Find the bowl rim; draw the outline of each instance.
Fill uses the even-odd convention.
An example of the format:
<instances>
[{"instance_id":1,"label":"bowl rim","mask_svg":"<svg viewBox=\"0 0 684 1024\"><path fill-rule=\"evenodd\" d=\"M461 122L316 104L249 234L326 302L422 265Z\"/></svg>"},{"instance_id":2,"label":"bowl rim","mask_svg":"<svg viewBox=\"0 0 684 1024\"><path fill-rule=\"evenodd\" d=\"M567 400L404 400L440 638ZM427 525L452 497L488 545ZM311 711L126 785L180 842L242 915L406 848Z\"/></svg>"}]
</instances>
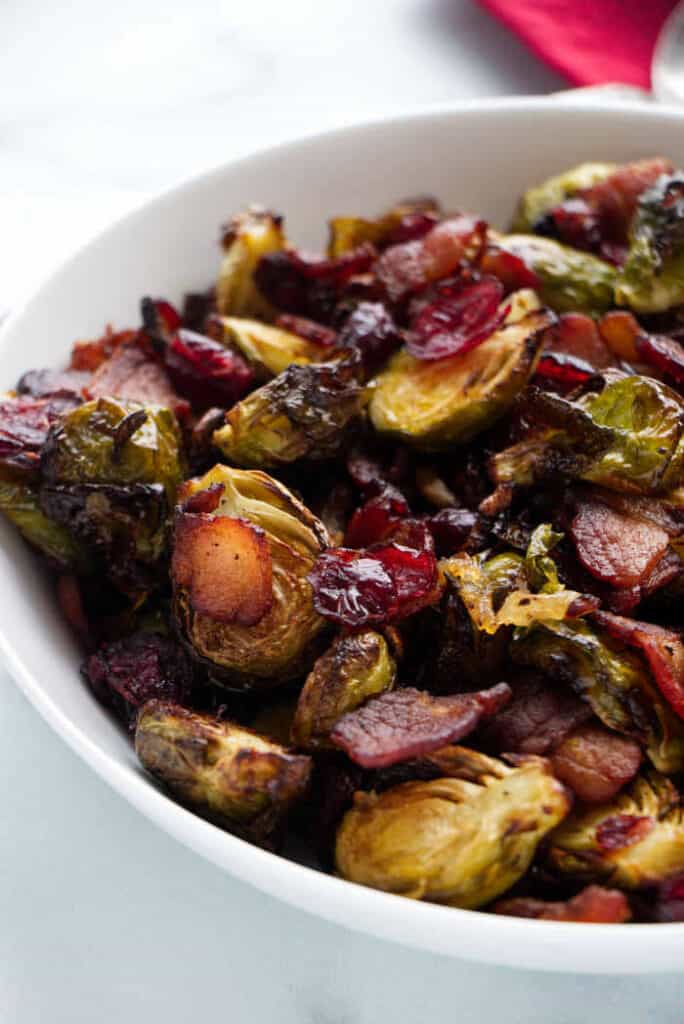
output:
<instances>
[{"instance_id":1,"label":"bowl rim","mask_svg":"<svg viewBox=\"0 0 684 1024\"><path fill-rule=\"evenodd\" d=\"M585 973L626 974L678 970L684 957L684 927L676 923L613 925L608 929L577 923L520 919L430 904L367 888L308 867L258 847L224 831L171 800L145 776L110 755L61 710L31 672L0 619L0 647L11 676L44 719L99 776L147 818L189 848L242 881L308 913L346 927L410 947L459 958L514 967ZM533 114L557 103L559 117L601 119L617 113L684 124L684 109L671 106L650 107L638 101L621 103L618 112L615 104L547 96L476 98L455 103L425 105L308 132L270 146L263 146L190 176L140 203L73 250L66 259L44 276L0 327L0 352L27 309L95 245L103 244L129 224L146 217L150 210L189 194L241 165L316 142L330 143L345 135L389 127L395 123L440 118L484 116L509 112L514 116Z\"/></svg>"}]
</instances>

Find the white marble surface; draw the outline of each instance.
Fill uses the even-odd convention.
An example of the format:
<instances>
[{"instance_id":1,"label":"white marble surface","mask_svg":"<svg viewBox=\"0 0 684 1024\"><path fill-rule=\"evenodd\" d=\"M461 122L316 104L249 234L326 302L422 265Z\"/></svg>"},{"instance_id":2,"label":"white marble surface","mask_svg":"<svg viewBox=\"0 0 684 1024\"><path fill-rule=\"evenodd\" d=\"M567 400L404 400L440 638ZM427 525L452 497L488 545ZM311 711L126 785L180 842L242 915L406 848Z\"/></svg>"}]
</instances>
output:
<instances>
[{"instance_id":1,"label":"white marble surface","mask_svg":"<svg viewBox=\"0 0 684 1024\"><path fill-rule=\"evenodd\" d=\"M578 1024L600 1013L601 1024L680 1023L678 977L619 979L542 975L479 967L412 952L353 934L286 907L228 878L157 831L88 771L37 716L4 673L0 673L0 777L4 780L0 834L0 1024L171 1024L220 1019L245 1024L427 1024L449 1018L481 1024ZM0 306L16 304L42 274L100 227L148 195L189 174L272 140L385 111L468 96L550 91L562 84L467 0L251 0L240 2L121 0L111 6L86 0L4 0L0 7L0 226Z\"/></svg>"}]
</instances>

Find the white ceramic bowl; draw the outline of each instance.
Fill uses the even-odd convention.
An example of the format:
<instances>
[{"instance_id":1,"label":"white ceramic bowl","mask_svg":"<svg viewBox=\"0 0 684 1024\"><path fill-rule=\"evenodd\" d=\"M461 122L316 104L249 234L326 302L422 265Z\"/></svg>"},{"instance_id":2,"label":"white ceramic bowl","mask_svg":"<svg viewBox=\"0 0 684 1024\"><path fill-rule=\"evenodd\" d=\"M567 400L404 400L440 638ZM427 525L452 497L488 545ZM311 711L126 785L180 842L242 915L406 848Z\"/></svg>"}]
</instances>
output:
<instances>
[{"instance_id":1,"label":"white ceramic bowl","mask_svg":"<svg viewBox=\"0 0 684 1024\"><path fill-rule=\"evenodd\" d=\"M529 184L581 160L621 160L662 153L684 165L684 116L660 107L591 108L539 99L477 102L339 130L267 150L199 177L151 202L105 232L59 270L5 326L0 336L1 386L11 387L25 368L63 364L74 339L98 335L106 321L123 326L137 322L139 297L147 292L179 300L184 290L206 287L216 274L218 224L252 200L286 213L289 237L310 246L322 243L325 217L341 213L373 213L400 196L432 192L448 204L483 212L494 224L505 225L517 195ZM127 738L96 702L78 676L79 653L58 614L52 594L37 564L9 525L0 522L0 643L13 675L38 710L91 767L145 815L183 843L236 876L277 897L317 915L375 935L444 954L515 966L572 971L633 973L679 969L684 961L684 925L593 926L522 920L432 906L350 884L263 851L212 826L171 801L141 772Z\"/></svg>"}]
</instances>

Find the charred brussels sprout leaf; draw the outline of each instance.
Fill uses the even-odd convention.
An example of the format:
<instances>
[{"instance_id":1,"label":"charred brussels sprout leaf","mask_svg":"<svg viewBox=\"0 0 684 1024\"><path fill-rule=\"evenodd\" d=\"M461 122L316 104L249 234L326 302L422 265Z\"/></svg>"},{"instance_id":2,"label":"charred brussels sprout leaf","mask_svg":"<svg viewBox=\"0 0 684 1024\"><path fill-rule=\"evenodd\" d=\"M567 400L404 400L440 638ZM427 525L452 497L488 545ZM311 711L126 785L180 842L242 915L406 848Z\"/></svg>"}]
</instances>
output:
<instances>
[{"instance_id":1,"label":"charred brussels sprout leaf","mask_svg":"<svg viewBox=\"0 0 684 1024\"><path fill-rule=\"evenodd\" d=\"M224 332L224 340L235 346L249 362L261 379L267 379L280 374L292 364L305 364L321 361L324 357L324 348L290 331L254 320L235 317L224 317L222 321Z\"/></svg>"},{"instance_id":2,"label":"charred brussels sprout leaf","mask_svg":"<svg viewBox=\"0 0 684 1024\"><path fill-rule=\"evenodd\" d=\"M418 238L427 233L437 222L440 218L439 206L435 200L429 197L421 197L414 199L406 199L390 209L376 219L371 220L355 216L342 216L331 219L329 223L329 235L328 254L330 258L335 258L366 243L381 247L388 244L396 244Z\"/></svg>"},{"instance_id":3,"label":"charred brussels sprout leaf","mask_svg":"<svg viewBox=\"0 0 684 1024\"><path fill-rule=\"evenodd\" d=\"M86 567L87 561L82 547L65 526L49 518L41 507L39 494L36 489L23 481L7 479L0 479L0 512L19 529L25 540L60 568L77 568L82 570Z\"/></svg>"},{"instance_id":4,"label":"charred brussels sprout leaf","mask_svg":"<svg viewBox=\"0 0 684 1024\"><path fill-rule=\"evenodd\" d=\"M252 316L269 318L272 313L271 306L258 290L253 277L257 265L263 255L283 250L287 246L282 226L282 218L261 208L253 207L235 217L225 226L222 244L224 253L216 286L216 301L219 314L227 316Z\"/></svg>"},{"instance_id":5,"label":"charred brussels sprout leaf","mask_svg":"<svg viewBox=\"0 0 684 1024\"><path fill-rule=\"evenodd\" d=\"M41 507L48 517L66 527L74 538L101 562L112 579L127 593L147 588L151 578L148 574L165 550L167 519L183 469L179 432L174 415L161 407L141 407L136 404L101 398L76 408L51 430L42 454L43 483L40 495Z\"/></svg>"},{"instance_id":6,"label":"charred brussels sprout leaf","mask_svg":"<svg viewBox=\"0 0 684 1024\"><path fill-rule=\"evenodd\" d=\"M307 576L329 539L323 525L281 484L262 472L237 470L219 464L202 477L186 482L179 495L182 504L177 514L172 569L176 618L183 637L214 677L235 688L265 688L307 672L319 651L317 640L325 621L315 612Z\"/></svg>"},{"instance_id":7,"label":"charred brussels sprout leaf","mask_svg":"<svg viewBox=\"0 0 684 1024\"><path fill-rule=\"evenodd\" d=\"M540 184L530 187L521 198L512 225L511 231L524 233L535 231L538 224L550 210L577 193L606 179L617 166L613 163L584 163L552 177Z\"/></svg>"},{"instance_id":8,"label":"charred brussels sprout leaf","mask_svg":"<svg viewBox=\"0 0 684 1024\"><path fill-rule=\"evenodd\" d=\"M333 727L344 714L355 709L368 699L391 689L395 680L396 666L383 635L370 630L339 636L327 652L318 659L301 692L291 731L292 742L298 747L309 750L331 747L329 735Z\"/></svg>"},{"instance_id":9,"label":"charred brussels sprout leaf","mask_svg":"<svg viewBox=\"0 0 684 1024\"><path fill-rule=\"evenodd\" d=\"M656 313L684 303L684 174L679 173L672 176L664 175L640 197L635 217L632 224L629 254L618 281L616 293L617 301L641 313Z\"/></svg>"},{"instance_id":10,"label":"charred brussels sprout leaf","mask_svg":"<svg viewBox=\"0 0 684 1024\"><path fill-rule=\"evenodd\" d=\"M291 365L276 378L241 401L227 413L225 425L214 433L214 442L227 458L239 465L251 467L276 467L306 457L319 460L332 457L345 445L346 430L361 413L364 401L364 389L360 382L360 367L351 361L303 366Z\"/></svg>"},{"instance_id":11,"label":"charred brussels sprout leaf","mask_svg":"<svg viewBox=\"0 0 684 1024\"><path fill-rule=\"evenodd\" d=\"M450 761L450 777L398 785L380 794L356 793L354 807L345 815L337 835L336 864L341 876L364 885L418 899L465 908L478 908L495 898L512 886L527 870L540 840L565 817L570 803L563 787L552 775L545 760L533 757L520 758L515 768L466 748L454 747Z\"/></svg>"},{"instance_id":12,"label":"charred brussels sprout leaf","mask_svg":"<svg viewBox=\"0 0 684 1024\"><path fill-rule=\"evenodd\" d=\"M511 651L513 659L520 664L539 669L551 678L567 684L589 703L595 714L607 727L633 737L645 746L652 762L661 771L673 772L684 770L684 726L661 697L645 666L636 655L604 633L596 631L585 621L541 623L515 636Z\"/></svg>"},{"instance_id":13,"label":"charred brussels sprout leaf","mask_svg":"<svg viewBox=\"0 0 684 1024\"><path fill-rule=\"evenodd\" d=\"M536 288L543 302L558 312L579 311L590 313L604 312L613 305L616 280L615 268L592 254L573 249L548 238L532 235L516 234L494 238L492 247L494 255L499 250L519 258L537 278ZM496 273L494 266L490 267L486 255L482 267L487 272Z\"/></svg>"},{"instance_id":14,"label":"charred brussels sprout leaf","mask_svg":"<svg viewBox=\"0 0 684 1024\"><path fill-rule=\"evenodd\" d=\"M684 869L684 817L677 792L667 778L652 770L636 778L630 787L618 795L612 802L589 809L577 809L553 835L549 852L549 864L560 873L584 879L610 878L611 884L628 889L636 889L657 884Z\"/></svg>"},{"instance_id":15,"label":"charred brussels sprout leaf","mask_svg":"<svg viewBox=\"0 0 684 1024\"><path fill-rule=\"evenodd\" d=\"M577 592L564 589L560 584L548 590L542 589L540 593L532 593L528 586L526 571L528 567L521 557L512 553L501 554L487 561L482 557L461 553L441 563L441 570L452 579L476 629L491 635L506 626L530 626L534 621L561 620L572 616L575 604L581 610L591 610L591 603L586 608L578 601L582 596Z\"/></svg>"},{"instance_id":16,"label":"charred brussels sprout leaf","mask_svg":"<svg viewBox=\"0 0 684 1024\"><path fill-rule=\"evenodd\" d=\"M467 441L493 423L505 413L531 376L541 347L543 330L552 323L552 315L540 309L513 323L508 322L476 348L460 356L432 361L418 360L404 348L393 356L387 367L377 378L377 386L370 403L370 417L377 432L391 435L423 449L434 450Z\"/></svg>"},{"instance_id":17,"label":"charred brussels sprout leaf","mask_svg":"<svg viewBox=\"0 0 684 1024\"><path fill-rule=\"evenodd\" d=\"M228 721L220 721L167 701L152 700L145 705L139 714L135 736L136 753L145 768L163 782L178 799L227 829L257 840L264 840L274 829L293 803L305 793L310 773L310 761L308 757L291 753L283 747Z\"/></svg>"},{"instance_id":18,"label":"charred brussels sprout leaf","mask_svg":"<svg viewBox=\"0 0 684 1024\"><path fill-rule=\"evenodd\" d=\"M625 376L607 370L604 376L605 385L598 394L591 391L574 401L532 388L526 393L526 408L535 424L528 437L493 456L490 469L493 479L499 484L528 484L548 478L581 478L616 491L638 494L659 494L676 488L684 477L684 403L677 393L657 380L639 375Z\"/></svg>"}]
</instances>

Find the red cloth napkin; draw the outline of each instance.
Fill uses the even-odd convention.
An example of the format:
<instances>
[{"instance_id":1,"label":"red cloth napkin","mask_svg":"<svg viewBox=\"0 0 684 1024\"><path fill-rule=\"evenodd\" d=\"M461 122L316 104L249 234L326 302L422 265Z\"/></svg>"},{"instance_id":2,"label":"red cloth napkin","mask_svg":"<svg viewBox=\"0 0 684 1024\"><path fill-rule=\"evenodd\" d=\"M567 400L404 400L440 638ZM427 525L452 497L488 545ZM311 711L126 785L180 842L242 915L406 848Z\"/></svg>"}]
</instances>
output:
<instances>
[{"instance_id":1,"label":"red cloth napkin","mask_svg":"<svg viewBox=\"0 0 684 1024\"><path fill-rule=\"evenodd\" d=\"M479 0L480 4L487 8L510 27L535 53L576 84L589 86L614 81L650 89L650 63L657 36L667 16L676 4L676 0Z\"/></svg>"}]
</instances>

